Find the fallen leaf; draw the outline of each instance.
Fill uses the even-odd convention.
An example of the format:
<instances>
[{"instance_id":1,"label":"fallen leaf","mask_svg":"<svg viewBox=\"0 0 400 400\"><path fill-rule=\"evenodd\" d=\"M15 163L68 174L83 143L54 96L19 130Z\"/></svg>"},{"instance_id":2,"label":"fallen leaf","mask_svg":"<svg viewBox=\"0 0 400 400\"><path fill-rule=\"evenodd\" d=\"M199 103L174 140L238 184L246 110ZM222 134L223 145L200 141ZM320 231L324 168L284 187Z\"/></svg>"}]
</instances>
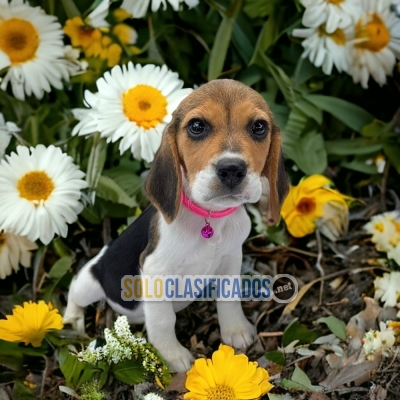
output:
<instances>
[{"instance_id":1,"label":"fallen leaf","mask_svg":"<svg viewBox=\"0 0 400 400\"><path fill-rule=\"evenodd\" d=\"M187 390L185 386L186 378L186 374L187 373L184 372L180 373L176 373L173 378L171 384L166 387L166 390L171 391L185 392Z\"/></svg>"},{"instance_id":2,"label":"fallen leaf","mask_svg":"<svg viewBox=\"0 0 400 400\"><path fill-rule=\"evenodd\" d=\"M365 309L351 318L348 323L346 327L346 334L350 337L349 348L350 354L354 353L361 347L362 343L362 339L367 331L371 329L377 329L377 319L382 310L378 303L373 299L369 297L365 297L364 300L366 307Z\"/></svg>"}]
</instances>

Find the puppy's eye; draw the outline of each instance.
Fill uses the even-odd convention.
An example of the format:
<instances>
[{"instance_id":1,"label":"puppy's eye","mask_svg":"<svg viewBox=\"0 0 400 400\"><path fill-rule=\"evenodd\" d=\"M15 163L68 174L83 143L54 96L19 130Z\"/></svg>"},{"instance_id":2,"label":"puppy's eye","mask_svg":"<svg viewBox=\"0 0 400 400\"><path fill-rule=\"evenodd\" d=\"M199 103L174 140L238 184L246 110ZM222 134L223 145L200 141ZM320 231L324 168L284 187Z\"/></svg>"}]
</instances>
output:
<instances>
[{"instance_id":1,"label":"puppy's eye","mask_svg":"<svg viewBox=\"0 0 400 400\"><path fill-rule=\"evenodd\" d=\"M268 125L266 121L262 120L256 120L251 127L251 131L255 138L260 139L264 138L268 132Z\"/></svg>"},{"instance_id":2,"label":"puppy's eye","mask_svg":"<svg viewBox=\"0 0 400 400\"><path fill-rule=\"evenodd\" d=\"M188 132L191 136L200 137L208 133L209 127L203 120L199 119L194 119L188 122L187 129Z\"/></svg>"}]
</instances>

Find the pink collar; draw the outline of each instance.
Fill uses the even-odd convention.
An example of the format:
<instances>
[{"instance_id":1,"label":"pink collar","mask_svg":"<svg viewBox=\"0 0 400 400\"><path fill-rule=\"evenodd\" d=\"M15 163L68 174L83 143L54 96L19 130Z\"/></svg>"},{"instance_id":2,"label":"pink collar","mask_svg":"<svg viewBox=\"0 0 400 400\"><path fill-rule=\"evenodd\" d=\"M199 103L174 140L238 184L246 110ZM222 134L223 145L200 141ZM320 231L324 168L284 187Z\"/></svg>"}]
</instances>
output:
<instances>
[{"instance_id":1,"label":"pink collar","mask_svg":"<svg viewBox=\"0 0 400 400\"><path fill-rule=\"evenodd\" d=\"M197 215L208 218L221 218L229 215L236 211L239 207L234 207L228 208L224 210L218 211L209 211L203 208L191 201L189 199L186 195L183 189L181 192L181 203L190 211Z\"/></svg>"}]
</instances>

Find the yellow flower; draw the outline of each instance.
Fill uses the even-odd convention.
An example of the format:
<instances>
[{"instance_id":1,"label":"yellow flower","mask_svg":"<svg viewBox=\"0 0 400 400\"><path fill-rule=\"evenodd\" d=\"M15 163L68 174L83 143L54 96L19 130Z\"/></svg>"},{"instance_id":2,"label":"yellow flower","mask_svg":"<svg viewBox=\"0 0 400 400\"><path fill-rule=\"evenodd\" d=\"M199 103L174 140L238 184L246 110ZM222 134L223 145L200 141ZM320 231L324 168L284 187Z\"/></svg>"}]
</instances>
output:
<instances>
[{"instance_id":1,"label":"yellow flower","mask_svg":"<svg viewBox=\"0 0 400 400\"><path fill-rule=\"evenodd\" d=\"M327 178L321 175L316 174L304 179L296 186L291 187L289 193L282 206L281 214L291 235L295 237L302 237L315 231L317 224L324 227L323 233L330 238L335 238L343 231L347 222L348 206L345 200L350 198L331 188L332 182Z\"/></svg>"},{"instance_id":2,"label":"yellow flower","mask_svg":"<svg viewBox=\"0 0 400 400\"><path fill-rule=\"evenodd\" d=\"M127 45L132 45L136 43L137 37L138 36L136 32L133 28L128 25L123 23L119 23L112 28L112 34L118 37L119 40L122 44Z\"/></svg>"},{"instance_id":3,"label":"yellow flower","mask_svg":"<svg viewBox=\"0 0 400 400\"><path fill-rule=\"evenodd\" d=\"M131 17L131 14L129 13L125 10L121 8L119 8L115 10L114 11L113 13L115 18L118 22L121 22Z\"/></svg>"},{"instance_id":4,"label":"yellow flower","mask_svg":"<svg viewBox=\"0 0 400 400\"><path fill-rule=\"evenodd\" d=\"M15 306L13 310L13 315L8 315L6 320L0 320L0 339L11 342L24 342L26 345L30 343L35 347L40 347L41 344L47 332L54 329L63 329L62 317L56 308L55 310L50 302L48 305L43 301L36 303L31 301L23 303L23 306Z\"/></svg>"},{"instance_id":5,"label":"yellow flower","mask_svg":"<svg viewBox=\"0 0 400 400\"><path fill-rule=\"evenodd\" d=\"M273 385L269 383L269 375L266 370L258 366L257 362L249 362L248 357L244 355L234 355L234 351L232 347L221 344L218 350L213 353L212 359L200 359L196 360L191 370L187 371L186 388L190 391L184 395L184 400L231 400L258 399L273 388Z\"/></svg>"},{"instance_id":6,"label":"yellow flower","mask_svg":"<svg viewBox=\"0 0 400 400\"><path fill-rule=\"evenodd\" d=\"M392 328L394 332L395 336L399 336L400 334L400 321L388 321L387 326L388 324L388 327Z\"/></svg>"},{"instance_id":7,"label":"yellow flower","mask_svg":"<svg viewBox=\"0 0 400 400\"><path fill-rule=\"evenodd\" d=\"M64 28L64 32L70 37L71 41L73 47L81 47L84 49L86 49L96 41L100 40L102 36L100 30L92 27L85 24L81 17L76 17L67 20Z\"/></svg>"},{"instance_id":8,"label":"yellow flower","mask_svg":"<svg viewBox=\"0 0 400 400\"><path fill-rule=\"evenodd\" d=\"M119 63L122 51L122 47L115 43L112 43L112 39L108 36L103 36L100 40L94 41L85 51L86 57L98 57L103 60L107 60L107 66L112 67Z\"/></svg>"}]
</instances>

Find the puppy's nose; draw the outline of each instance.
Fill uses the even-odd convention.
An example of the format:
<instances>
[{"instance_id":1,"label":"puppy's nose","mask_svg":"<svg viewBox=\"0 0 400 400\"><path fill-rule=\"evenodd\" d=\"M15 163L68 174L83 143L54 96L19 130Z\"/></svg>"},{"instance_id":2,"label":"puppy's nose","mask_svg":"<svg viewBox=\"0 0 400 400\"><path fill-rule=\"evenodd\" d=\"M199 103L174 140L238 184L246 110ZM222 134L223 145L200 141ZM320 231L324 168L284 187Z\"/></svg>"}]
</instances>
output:
<instances>
[{"instance_id":1,"label":"puppy's nose","mask_svg":"<svg viewBox=\"0 0 400 400\"><path fill-rule=\"evenodd\" d=\"M222 183L230 187L231 189L241 183L246 175L247 171L246 165L244 161L240 159L223 159L218 162L216 167L216 171L217 175Z\"/></svg>"}]
</instances>

